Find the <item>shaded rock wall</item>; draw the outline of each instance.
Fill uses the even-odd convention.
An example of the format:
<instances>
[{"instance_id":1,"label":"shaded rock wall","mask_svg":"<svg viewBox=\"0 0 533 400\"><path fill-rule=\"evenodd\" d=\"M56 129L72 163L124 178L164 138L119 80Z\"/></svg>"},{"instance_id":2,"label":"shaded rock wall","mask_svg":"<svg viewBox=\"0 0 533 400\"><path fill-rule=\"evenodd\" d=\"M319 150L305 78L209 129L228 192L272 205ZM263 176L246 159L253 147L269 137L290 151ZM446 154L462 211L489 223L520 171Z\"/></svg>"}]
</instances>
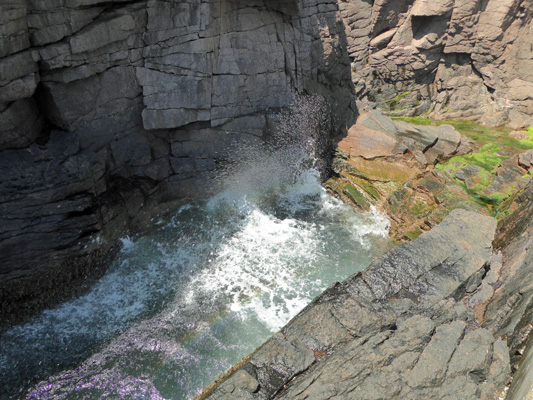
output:
<instances>
[{"instance_id":1,"label":"shaded rock wall","mask_svg":"<svg viewBox=\"0 0 533 400\"><path fill-rule=\"evenodd\" d=\"M42 306L77 279L87 278L131 222L145 219L186 199L204 196L214 191L213 176L224 162L236 158L241 147L260 142L267 133L269 113L290 104L293 93L319 93L331 101L338 129L355 113L344 32L334 0L227 0L151 1L53 0L10 0L0 5L0 184L0 319Z\"/></svg>"},{"instance_id":2,"label":"shaded rock wall","mask_svg":"<svg viewBox=\"0 0 533 400\"><path fill-rule=\"evenodd\" d=\"M477 119L489 125L509 125L516 128L533 125L533 37L531 33L533 6L532 0L468 0L432 2L425 0L377 0L372 2L364 0L339 0L339 6L347 27L348 47L352 61L353 79L359 97L376 106L396 114L411 115L429 112L432 117L449 119L460 118Z\"/></svg>"}]
</instances>

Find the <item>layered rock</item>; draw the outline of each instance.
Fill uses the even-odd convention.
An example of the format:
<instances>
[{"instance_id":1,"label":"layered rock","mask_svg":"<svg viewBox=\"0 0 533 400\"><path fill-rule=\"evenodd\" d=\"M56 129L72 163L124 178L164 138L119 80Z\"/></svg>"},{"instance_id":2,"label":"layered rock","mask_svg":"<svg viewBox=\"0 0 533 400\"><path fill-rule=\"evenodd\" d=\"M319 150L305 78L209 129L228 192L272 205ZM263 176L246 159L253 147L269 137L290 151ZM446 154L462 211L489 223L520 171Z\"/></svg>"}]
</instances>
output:
<instances>
[{"instance_id":1,"label":"layered rock","mask_svg":"<svg viewBox=\"0 0 533 400\"><path fill-rule=\"evenodd\" d=\"M3 178L0 183L0 299L2 319L40 307L77 279L87 279L132 221L142 222L180 202L214 192L213 176L224 163L238 156L241 148L262 142L272 124L268 115L290 104L294 93L316 93L330 100L338 129L355 113L344 32L335 1L298 0L282 1L189 1L13 0L0 4L0 168Z\"/></svg>"},{"instance_id":2,"label":"layered rock","mask_svg":"<svg viewBox=\"0 0 533 400\"><path fill-rule=\"evenodd\" d=\"M348 47L351 51L353 78L358 95L370 103L394 114L409 115L428 113L436 118L461 118L476 119L486 124L496 126L505 124L515 127L533 126L533 60L531 27L533 4L530 0L471 0L432 2L421 0L392 1L386 0L376 1L371 5L361 0L339 0L347 30Z\"/></svg>"}]
</instances>

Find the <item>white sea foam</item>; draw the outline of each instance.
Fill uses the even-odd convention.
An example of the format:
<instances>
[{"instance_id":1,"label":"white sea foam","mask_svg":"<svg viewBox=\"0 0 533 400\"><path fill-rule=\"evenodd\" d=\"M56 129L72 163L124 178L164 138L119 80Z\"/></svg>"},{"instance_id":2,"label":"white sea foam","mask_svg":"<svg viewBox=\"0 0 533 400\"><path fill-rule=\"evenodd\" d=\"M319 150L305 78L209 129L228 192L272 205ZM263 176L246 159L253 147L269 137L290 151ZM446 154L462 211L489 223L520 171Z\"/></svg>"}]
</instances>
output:
<instances>
[{"instance_id":1,"label":"white sea foam","mask_svg":"<svg viewBox=\"0 0 533 400\"><path fill-rule=\"evenodd\" d=\"M127 252L128 252L134 249L134 241L128 236L125 237L118 240L122 243L122 251Z\"/></svg>"},{"instance_id":2,"label":"white sea foam","mask_svg":"<svg viewBox=\"0 0 533 400\"><path fill-rule=\"evenodd\" d=\"M298 311L290 298L295 296L293 286L304 268L312 262L317 247L316 228L313 224L288 218L280 219L256 209L249 213L243 228L221 246L208 260L211 265L193 278L186 295L189 302L195 301L195 296L200 293L203 297L208 293L213 300L219 297L229 297L229 308L233 311L256 309L268 325L277 329ZM310 299L301 299L299 305L304 305ZM272 325L273 320L279 321Z\"/></svg>"},{"instance_id":3,"label":"white sea foam","mask_svg":"<svg viewBox=\"0 0 533 400\"><path fill-rule=\"evenodd\" d=\"M315 159L327 137L328 112L320 98L296 98L294 111L280 116L278 137L273 146L245 149L239 157L241 161L228 168L226 176L218 176L218 184L228 189L203 203L185 205L168 221L159 218L157 232L145 237L121 239L122 251L108 272L87 294L41 314L26 325L13 328L0 337L0 399L9 391L18 393L29 379L45 379L30 390L27 398L55 400L77 397L109 399L124 398L182 399L192 397L215 377L238 361L291 319L310 301L330 284L366 267L376 252L372 244L382 241L388 227L385 219L375 212L359 215L338 200L328 195L319 183L319 173L309 166L321 164Z\"/></svg>"}]
</instances>

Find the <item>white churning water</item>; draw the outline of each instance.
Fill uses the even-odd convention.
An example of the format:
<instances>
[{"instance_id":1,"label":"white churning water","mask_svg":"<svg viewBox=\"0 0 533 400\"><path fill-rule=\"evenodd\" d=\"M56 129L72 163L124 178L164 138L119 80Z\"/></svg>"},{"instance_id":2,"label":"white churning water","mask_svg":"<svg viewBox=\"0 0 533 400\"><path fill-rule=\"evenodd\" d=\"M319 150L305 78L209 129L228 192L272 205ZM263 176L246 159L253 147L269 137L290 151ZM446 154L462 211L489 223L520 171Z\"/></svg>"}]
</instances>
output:
<instances>
[{"instance_id":1,"label":"white churning water","mask_svg":"<svg viewBox=\"0 0 533 400\"><path fill-rule=\"evenodd\" d=\"M68 399L77 400L108 399L190 399L213 380L252 351L286 323L316 296L333 283L365 268L373 258L389 248L387 221L376 213L358 215L349 207L327 194L320 185L317 172L313 168L322 131L327 131L323 103L315 98L303 100L297 98L292 112L280 118L279 148L269 151L247 152L248 158L229 170L223 192L207 201L194 203L183 207L170 219L159 223L159 229L153 234L136 238L124 237L122 250L105 275L83 296L46 311L26 324L14 327L0 336L0 399Z\"/></svg>"},{"instance_id":2,"label":"white churning water","mask_svg":"<svg viewBox=\"0 0 533 400\"><path fill-rule=\"evenodd\" d=\"M62 399L190 399L220 374L254 349L293 317L318 294L330 285L366 267L374 256L388 248L386 220L376 214L357 215L348 207L326 193L320 185L315 171L310 170L299 175L293 184L268 189L266 193L228 190L207 201L184 206L154 234L137 238L124 238L122 250L108 272L86 295L44 312L25 325L14 327L0 337L0 398Z\"/></svg>"}]
</instances>

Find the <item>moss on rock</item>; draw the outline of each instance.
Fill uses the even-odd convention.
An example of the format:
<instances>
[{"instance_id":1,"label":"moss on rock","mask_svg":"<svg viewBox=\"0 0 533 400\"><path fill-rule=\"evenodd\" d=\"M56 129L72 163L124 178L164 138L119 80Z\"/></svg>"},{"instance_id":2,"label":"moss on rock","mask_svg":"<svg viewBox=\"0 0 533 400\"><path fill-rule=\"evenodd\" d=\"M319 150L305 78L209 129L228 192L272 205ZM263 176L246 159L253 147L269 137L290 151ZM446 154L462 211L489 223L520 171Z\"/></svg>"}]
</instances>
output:
<instances>
[{"instance_id":1,"label":"moss on rock","mask_svg":"<svg viewBox=\"0 0 533 400\"><path fill-rule=\"evenodd\" d=\"M393 240L400 241L412 240L439 223L454 209L461 208L494 216L499 219L509 215L516 209L516 199L521 190L531 179L531 173L518 165L518 155L533 147L533 127L528 129L528 137L523 135L511 135L524 138L509 137L510 129L506 128L490 129L470 121L435 121L421 117L396 117L395 119L422 125L437 125L449 124L471 139L473 151L467 154L453 156L446 161L426 166L416 163L416 154L406 154L399 157L378 157L369 159L337 152L333 165L337 175L326 182L328 190L356 208L367 210L373 205L388 215L391 222L390 236Z\"/></svg>"}]
</instances>

